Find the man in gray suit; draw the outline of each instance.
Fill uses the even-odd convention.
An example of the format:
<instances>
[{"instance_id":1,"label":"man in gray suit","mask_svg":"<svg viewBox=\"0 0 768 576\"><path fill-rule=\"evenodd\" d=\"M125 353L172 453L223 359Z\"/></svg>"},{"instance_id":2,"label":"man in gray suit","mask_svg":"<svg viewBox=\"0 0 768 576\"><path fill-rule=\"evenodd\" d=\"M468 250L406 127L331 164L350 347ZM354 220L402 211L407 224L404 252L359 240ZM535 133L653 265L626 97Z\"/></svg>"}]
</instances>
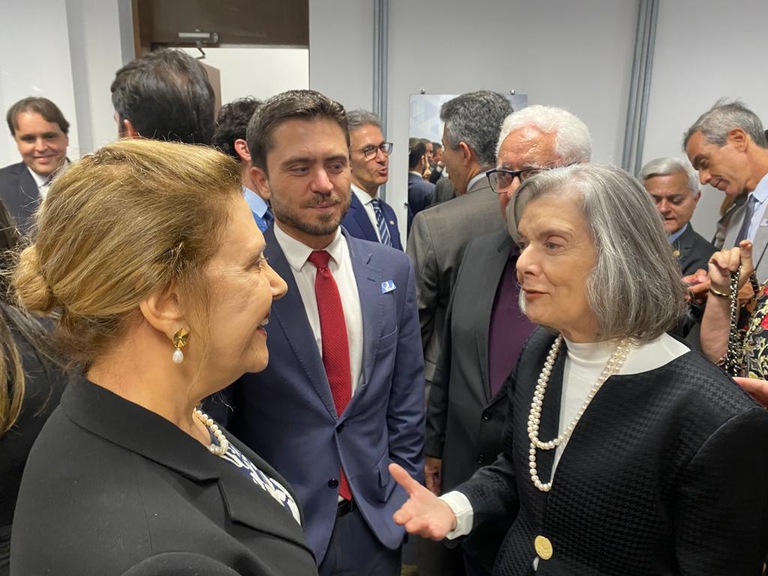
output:
<instances>
[{"instance_id":1,"label":"man in gray suit","mask_svg":"<svg viewBox=\"0 0 768 576\"><path fill-rule=\"evenodd\" d=\"M723 248L731 248L746 239L753 242L753 259L759 282L768 279L768 258L766 254L768 247L768 220L765 215L768 204L768 143L761 120L740 102L720 100L713 107L698 118L685 134L683 146L694 169L698 170L700 183L713 185L728 196L736 198L746 193L747 201L733 212L727 227Z\"/></svg>"},{"instance_id":2,"label":"man in gray suit","mask_svg":"<svg viewBox=\"0 0 768 576\"><path fill-rule=\"evenodd\" d=\"M412 259L416 273L418 303L422 341L425 353L425 376L427 391L432 379L439 351L445 315L450 295L466 244L471 238L491 230L504 228L504 221L499 214L496 199L484 174L495 165L495 151L502 122L512 111L509 101L503 96L494 92L480 91L461 95L445 103L441 109L441 119L444 123L443 140L443 159L458 198L417 214L413 221L407 244L407 252Z\"/></svg>"},{"instance_id":3,"label":"man in gray suit","mask_svg":"<svg viewBox=\"0 0 768 576\"><path fill-rule=\"evenodd\" d=\"M427 416L426 485L436 494L451 490L471 477L477 469L494 461L502 449L502 435L506 418L507 391L504 383L513 370L522 347L534 327L519 309L515 267L519 251L505 227L470 240L465 252L447 310L445 337L429 395ZM585 124L570 112L548 106L531 106L507 116L499 137L497 168L488 172L488 179L497 195L502 218L506 218L506 207L521 182L544 169L590 161L591 138ZM511 518L505 518L502 522L485 524L462 545L467 574L484 575L489 573L501 541L508 529Z\"/></svg>"},{"instance_id":4,"label":"man in gray suit","mask_svg":"<svg viewBox=\"0 0 768 576\"><path fill-rule=\"evenodd\" d=\"M66 161L69 123L59 108L50 99L39 97L27 97L13 104L8 111L6 118L10 132L16 143L23 161L0 169L0 198L14 218L22 233L26 233L31 223L31 219L41 200L46 195L52 174Z\"/></svg>"}]
</instances>

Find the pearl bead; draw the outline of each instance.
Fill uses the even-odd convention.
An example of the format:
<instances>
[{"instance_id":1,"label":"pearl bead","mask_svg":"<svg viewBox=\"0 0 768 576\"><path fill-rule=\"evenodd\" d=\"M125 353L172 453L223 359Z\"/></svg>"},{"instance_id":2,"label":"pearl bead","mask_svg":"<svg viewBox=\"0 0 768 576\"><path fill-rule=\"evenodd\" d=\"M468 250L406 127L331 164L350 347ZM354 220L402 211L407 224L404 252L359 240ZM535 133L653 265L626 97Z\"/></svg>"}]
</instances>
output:
<instances>
[{"instance_id":1,"label":"pearl bead","mask_svg":"<svg viewBox=\"0 0 768 576\"><path fill-rule=\"evenodd\" d=\"M564 337L559 336L552 345L543 368L537 381L537 385L534 391L534 397L529 415L527 430L531 442L529 451L530 471L533 484L542 492L550 492L553 482L542 483L538 476L536 460L537 450L551 450L568 441L579 421L592 400L606 380L611 376L619 372L625 361L632 347L631 341L627 338L622 340L613 353L573 419L565 428L561 434L552 440L545 442L540 441L538 434L543 401L549 378Z\"/></svg>"},{"instance_id":2,"label":"pearl bead","mask_svg":"<svg viewBox=\"0 0 768 576\"><path fill-rule=\"evenodd\" d=\"M181 349L175 349L172 355L172 359L174 363L179 364L183 363L184 357L183 353Z\"/></svg>"},{"instance_id":3,"label":"pearl bead","mask_svg":"<svg viewBox=\"0 0 768 576\"><path fill-rule=\"evenodd\" d=\"M199 408L195 408L193 414L208 428L215 439L217 443L212 443L208 448L211 453L218 456L223 455L228 451L229 443L224 434L215 423L214 420L202 412ZM175 360L175 352L174 354L174 362Z\"/></svg>"}]
</instances>

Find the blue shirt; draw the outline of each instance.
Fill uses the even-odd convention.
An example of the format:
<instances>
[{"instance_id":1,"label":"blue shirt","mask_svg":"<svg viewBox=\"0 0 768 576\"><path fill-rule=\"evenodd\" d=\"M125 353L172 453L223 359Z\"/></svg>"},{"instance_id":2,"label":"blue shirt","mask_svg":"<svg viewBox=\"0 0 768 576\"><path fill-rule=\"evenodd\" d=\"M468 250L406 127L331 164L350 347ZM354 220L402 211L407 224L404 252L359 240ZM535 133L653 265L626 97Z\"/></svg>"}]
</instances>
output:
<instances>
[{"instance_id":1,"label":"blue shirt","mask_svg":"<svg viewBox=\"0 0 768 576\"><path fill-rule=\"evenodd\" d=\"M272 214L266 201L259 196L254 192L244 186L243 189L244 197L251 210L258 227L262 233L265 232L272 222L273 218Z\"/></svg>"}]
</instances>

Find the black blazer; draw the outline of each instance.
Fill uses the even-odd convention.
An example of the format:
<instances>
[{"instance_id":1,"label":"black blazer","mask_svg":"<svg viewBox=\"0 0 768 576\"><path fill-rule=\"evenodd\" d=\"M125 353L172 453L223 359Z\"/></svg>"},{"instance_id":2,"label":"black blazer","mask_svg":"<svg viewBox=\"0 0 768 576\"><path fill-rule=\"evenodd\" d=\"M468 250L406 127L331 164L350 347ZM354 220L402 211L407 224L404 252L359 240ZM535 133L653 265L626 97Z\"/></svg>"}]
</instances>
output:
<instances>
[{"instance_id":1,"label":"black blazer","mask_svg":"<svg viewBox=\"0 0 768 576\"><path fill-rule=\"evenodd\" d=\"M11 575L23 576L42 574L107 576L129 574L133 576L181 574L316 575L315 561L300 527L288 510L229 462L209 453L205 447L165 419L88 381L70 385L32 450L22 483L14 521L11 551ZM227 434L228 439L261 470L288 488L287 482L253 452Z\"/></svg>"},{"instance_id":2,"label":"black blazer","mask_svg":"<svg viewBox=\"0 0 768 576\"><path fill-rule=\"evenodd\" d=\"M537 576L558 575L621 576L701 575L760 576L768 538L768 413L711 363L692 351L661 367L646 372L609 378L590 404L561 455L550 493L538 491L529 476L527 420L537 378L555 336L541 329L535 332L522 355L515 385L512 380L504 451L495 464L481 470L458 489L472 502L475 526L520 504L520 511L501 547L493 570L494 575L529 575L535 555L534 540L540 534L552 541L552 559L539 561ZM550 377L541 417L541 437L546 440L557 436L565 352L562 348ZM543 481L549 480L555 450L538 453L538 472Z\"/></svg>"},{"instance_id":3,"label":"black blazer","mask_svg":"<svg viewBox=\"0 0 768 576\"><path fill-rule=\"evenodd\" d=\"M40 203L39 190L37 184L24 163L20 162L0 169L0 198L14 218L21 232L26 234L32 222L32 217Z\"/></svg>"},{"instance_id":4,"label":"black blazer","mask_svg":"<svg viewBox=\"0 0 768 576\"><path fill-rule=\"evenodd\" d=\"M673 244L673 245L683 277L692 274L699 269L708 270L708 260L716 250L715 246L693 230L691 223L689 222L687 228Z\"/></svg>"}]
</instances>

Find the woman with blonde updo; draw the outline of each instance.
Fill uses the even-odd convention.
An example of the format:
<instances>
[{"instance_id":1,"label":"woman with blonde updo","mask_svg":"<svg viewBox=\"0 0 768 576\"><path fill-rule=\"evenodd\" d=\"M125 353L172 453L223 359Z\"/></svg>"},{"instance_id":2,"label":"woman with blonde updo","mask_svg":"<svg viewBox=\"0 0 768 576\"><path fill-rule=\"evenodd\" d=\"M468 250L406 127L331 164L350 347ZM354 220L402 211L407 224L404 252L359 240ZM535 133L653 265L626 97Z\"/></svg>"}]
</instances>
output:
<instances>
[{"instance_id":1,"label":"woman with blonde updo","mask_svg":"<svg viewBox=\"0 0 768 576\"><path fill-rule=\"evenodd\" d=\"M36 242L22 252L13 282L20 302L33 313L56 316L54 340L73 367L83 371L84 381L69 386L34 447L23 478L14 521L11 550L11 574L18 575L54 573L58 575L265 574L316 574L312 553L305 543L294 493L277 472L198 409L201 401L245 373L263 370L268 362L265 327L273 299L283 296L287 286L264 260L265 244L241 192L238 166L224 155L204 147L139 140L113 143L73 164L55 180L38 215Z\"/></svg>"}]
</instances>

